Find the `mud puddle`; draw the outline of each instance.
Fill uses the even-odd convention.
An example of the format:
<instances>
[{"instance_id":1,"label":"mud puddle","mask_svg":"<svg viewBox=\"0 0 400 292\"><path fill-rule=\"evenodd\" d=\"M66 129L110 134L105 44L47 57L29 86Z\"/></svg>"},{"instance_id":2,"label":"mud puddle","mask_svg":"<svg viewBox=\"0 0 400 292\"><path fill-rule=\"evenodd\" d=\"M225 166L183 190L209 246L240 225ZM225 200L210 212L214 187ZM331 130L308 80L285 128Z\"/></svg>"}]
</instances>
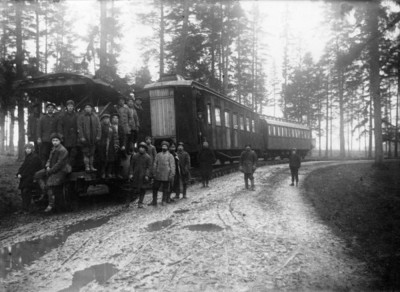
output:
<instances>
[{"instance_id":1,"label":"mud puddle","mask_svg":"<svg viewBox=\"0 0 400 292\"><path fill-rule=\"evenodd\" d=\"M91 219L79 222L73 225L68 226L60 232L55 234L32 240L20 242L10 246L1 248L0 261L0 278L5 278L10 271L22 269L24 265L27 265L46 254L47 253L63 244L71 234L95 228L100 226L108 222L111 216L109 216L97 219Z\"/></svg>"},{"instance_id":2,"label":"mud puddle","mask_svg":"<svg viewBox=\"0 0 400 292\"><path fill-rule=\"evenodd\" d=\"M167 220L157 221L147 225L147 231L152 232L160 231L161 230L171 225L172 224L172 220L170 219L165 219Z\"/></svg>"},{"instance_id":3,"label":"mud puddle","mask_svg":"<svg viewBox=\"0 0 400 292\"><path fill-rule=\"evenodd\" d=\"M190 211L189 209L179 209L175 211L172 213L179 214L186 213Z\"/></svg>"},{"instance_id":4,"label":"mud puddle","mask_svg":"<svg viewBox=\"0 0 400 292\"><path fill-rule=\"evenodd\" d=\"M73 276L72 283L69 287L59 291L60 292L73 292L78 291L89 283L95 280L98 284L102 285L112 276L118 271L113 264L107 263L104 264L94 265L86 269L75 272Z\"/></svg>"},{"instance_id":5,"label":"mud puddle","mask_svg":"<svg viewBox=\"0 0 400 292\"><path fill-rule=\"evenodd\" d=\"M200 224L188 225L183 228L185 228L189 229L191 231L197 231L214 232L218 232L223 230L223 228L215 224L207 223L205 224Z\"/></svg>"}]
</instances>

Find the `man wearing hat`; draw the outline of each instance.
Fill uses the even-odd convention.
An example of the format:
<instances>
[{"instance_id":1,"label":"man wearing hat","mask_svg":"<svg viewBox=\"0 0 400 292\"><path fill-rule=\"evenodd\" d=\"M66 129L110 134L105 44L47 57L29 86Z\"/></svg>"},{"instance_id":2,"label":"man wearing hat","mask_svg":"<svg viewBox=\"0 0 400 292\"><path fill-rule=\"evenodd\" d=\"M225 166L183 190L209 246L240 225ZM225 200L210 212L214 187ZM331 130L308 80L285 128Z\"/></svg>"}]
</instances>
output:
<instances>
[{"instance_id":1,"label":"man wearing hat","mask_svg":"<svg viewBox=\"0 0 400 292\"><path fill-rule=\"evenodd\" d=\"M97 115L93 111L93 105L88 102L84 104L84 113L78 116L78 137L80 145L81 145L84 158L85 171L98 171L94 167L94 157L96 145L100 140L101 136L101 126L100 121Z\"/></svg>"},{"instance_id":2,"label":"man wearing hat","mask_svg":"<svg viewBox=\"0 0 400 292\"><path fill-rule=\"evenodd\" d=\"M152 164L154 162L155 158L155 157L157 154L157 153L156 149L154 145L152 145L152 137L148 136L146 136L145 141L147 145L148 149L147 148L147 152L150 156L152 160Z\"/></svg>"},{"instance_id":3,"label":"man wearing hat","mask_svg":"<svg viewBox=\"0 0 400 292\"><path fill-rule=\"evenodd\" d=\"M39 120L37 126L37 142L39 145L40 153L40 157L44 166L47 161L52 147L51 139L50 138L51 134L57 132L57 126L58 118L55 112L56 106L49 102L46 106L46 113Z\"/></svg>"},{"instance_id":4,"label":"man wearing hat","mask_svg":"<svg viewBox=\"0 0 400 292\"><path fill-rule=\"evenodd\" d=\"M29 115L28 118L27 131L28 141L32 142L34 143L35 151L38 155L39 153L39 148L38 141L37 128L40 117L41 111L41 104L39 103L34 103L32 106L32 111Z\"/></svg>"},{"instance_id":5,"label":"man wearing hat","mask_svg":"<svg viewBox=\"0 0 400 292\"><path fill-rule=\"evenodd\" d=\"M128 147L129 152L133 152L134 146L137 141L138 133L140 125L138 115L134 105L135 102L133 98L129 98L128 101L128 109L130 112L130 116L132 117L129 123L130 131L129 136L129 140L127 144L129 148Z\"/></svg>"},{"instance_id":6,"label":"man wearing hat","mask_svg":"<svg viewBox=\"0 0 400 292\"><path fill-rule=\"evenodd\" d=\"M73 100L68 100L66 103L66 111L61 114L60 115L58 123L58 132L62 135L64 147L68 150L69 156L69 163L74 169L76 165L76 160L78 152L78 125L77 121L78 115L75 111L75 104Z\"/></svg>"},{"instance_id":7,"label":"man wearing hat","mask_svg":"<svg viewBox=\"0 0 400 292\"><path fill-rule=\"evenodd\" d=\"M101 137L99 145L99 155L101 167L101 176L103 179L112 177L115 158L116 154L119 149L119 144L118 139L111 125L110 120L110 115L106 113L100 117L101 125Z\"/></svg>"},{"instance_id":8,"label":"man wearing hat","mask_svg":"<svg viewBox=\"0 0 400 292\"><path fill-rule=\"evenodd\" d=\"M129 145L127 145L129 140L130 130L130 125L132 122L133 117L131 112L128 108L128 107L125 103L125 98L121 96L119 99L118 104L116 107L119 117L119 124L121 127L125 136L124 139L124 148L127 149L129 148Z\"/></svg>"},{"instance_id":9,"label":"man wearing hat","mask_svg":"<svg viewBox=\"0 0 400 292\"><path fill-rule=\"evenodd\" d=\"M299 155L297 154L297 150L296 148L292 148L291 154L289 158L289 165L291 173L291 186L294 186L294 181L296 181L296 186L298 186L298 182L299 180L298 175L298 171L301 165L301 159Z\"/></svg>"},{"instance_id":10,"label":"man wearing hat","mask_svg":"<svg viewBox=\"0 0 400 292\"><path fill-rule=\"evenodd\" d=\"M145 187L149 180L151 168L151 159L147 152L147 146L145 142L141 142L138 147L138 153L133 155L130 163L129 178L132 182L132 187L134 188L135 192L139 194L138 208L143 208L143 202L146 190ZM129 207L130 198L128 197L126 203Z\"/></svg>"},{"instance_id":11,"label":"man wearing hat","mask_svg":"<svg viewBox=\"0 0 400 292\"><path fill-rule=\"evenodd\" d=\"M21 190L22 204L22 208L24 212L30 212L31 197L31 193L34 186L34 174L42 168L42 164L39 156L35 153L34 149L34 145L30 143L25 145L25 157L24 161L18 170L17 177L20 179L19 184L19 189Z\"/></svg>"},{"instance_id":12,"label":"man wearing hat","mask_svg":"<svg viewBox=\"0 0 400 292\"><path fill-rule=\"evenodd\" d=\"M251 145L247 144L246 146L245 144L245 150L241 153L240 162L240 171L244 172L245 188L248 189L249 187L248 182L249 178L251 182L251 190L254 191L255 189L254 181L254 177L253 175L255 171L257 166L257 162L258 158L255 152L251 149Z\"/></svg>"},{"instance_id":13,"label":"man wearing hat","mask_svg":"<svg viewBox=\"0 0 400 292\"><path fill-rule=\"evenodd\" d=\"M53 147L50 153L49 158L45 166L45 169L38 171L35 175L35 179L39 181L39 184L45 194L47 192L49 204L45 210L45 212L49 212L53 210L55 206L55 195L54 188L63 184L65 180L66 175L71 171L70 167L68 163L68 152L65 147L61 143L61 135L58 133L51 134L51 139Z\"/></svg>"},{"instance_id":14,"label":"man wearing hat","mask_svg":"<svg viewBox=\"0 0 400 292\"><path fill-rule=\"evenodd\" d=\"M119 115L118 113L115 113L111 114L111 125L113 129L115 139L117 139L117 142L120 148L116 151L113 165L113 172L118 178L122 179L121 170L121 160L126 154L125 150L127 149L125 147L126 143L126 136L124 130L120 124L119 121Z\"/></svg>"},{"instance_id":15,"label":"man wearing hat","mask_svg":"<svg viewBox=\"0 0 400 292\"><path fill-rule=\"evenodd\" d=\"M183 198L186 198L187 185L190 179L190 170L191 166L190 155L185 151L184 150L184 145L183 141L178 143L177 154L179 159L179 163L181 172L181 177L182 185L180 189L182 189ZM178 191L176 194L176 198L179 199L179 194Z\"/></svg>"},{"instance_id":16,"label":"man wearing hat","mask_svg":"<svg viewBox=\"0 0 400 292\"><path fill-rule=\"evenodd\" d=\"M169 143L165 141L161 142L162 151L157 154L154 161L153 166L153 174L154 178L153 189L153 201L149 204L155 206L157 205L157 193L161 185L162 187L163 194L162 201L162 205L165 205L167 201L169 188L169 182L172 181L175 175L175 164L174 157L168 151Z\"/></svg>"}]
</instances>

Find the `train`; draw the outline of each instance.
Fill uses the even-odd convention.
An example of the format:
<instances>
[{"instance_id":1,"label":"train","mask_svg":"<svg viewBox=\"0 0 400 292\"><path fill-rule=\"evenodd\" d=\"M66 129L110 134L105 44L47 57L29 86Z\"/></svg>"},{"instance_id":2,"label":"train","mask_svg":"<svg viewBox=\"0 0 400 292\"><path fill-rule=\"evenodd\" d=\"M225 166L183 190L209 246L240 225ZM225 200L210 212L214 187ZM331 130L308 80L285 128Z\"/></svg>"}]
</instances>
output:
<instances>
[{"instance_id":1,"label":"train","mask_svg":"<svg viewBox=\"0 0 400 292\"><path fill-rule=\"evenodd\" d=\"M241 152L246 144L250 144L258 156L266 160L278 157L283 158L289 157L292 148L296 148L300 156L305 157L312 148L312 135L310 127L306 125L283 119L258 114L251 109L194 80L189 80L177 75L164 75L159 81L145 85L143 90L139 94L143 101L143 117L141 123L141 133L151 135L157 148L163 140L185 143L185 150L189 152L194 162L196 162L196 155L202 146L202 142L207 141L214 150L217 158L221 164L238 160Z\"/></svg>"}]
</instances>

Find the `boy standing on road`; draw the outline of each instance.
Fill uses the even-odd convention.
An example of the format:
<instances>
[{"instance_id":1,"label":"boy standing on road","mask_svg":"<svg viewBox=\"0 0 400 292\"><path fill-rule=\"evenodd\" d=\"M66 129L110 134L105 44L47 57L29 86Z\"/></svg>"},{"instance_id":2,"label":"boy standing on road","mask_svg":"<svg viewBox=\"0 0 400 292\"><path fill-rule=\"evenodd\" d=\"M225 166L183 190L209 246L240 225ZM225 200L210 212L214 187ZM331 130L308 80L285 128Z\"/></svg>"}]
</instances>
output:
<instances>
[{"instance_id":1,"label":"boy standing on road","mask_svg":"<svg viewBox=\"0 0 400 292\"><path fill-rule=\"evenodd\" d=\"M145 187L149 180L150 173L151 169L151 159L147 152L147 146L145 142L141 142L138 147L138 153L134 154L132 157L130 165L129 178L132 182L132 186L134 189L134 191L139 193L138 208L143 208L143 202L146 190ZM130 197L129 196L126 203L128 208L130 201Z\"/></svg>"},{"instance_id":2,"label":"boy standing on road","mask_svg":"<svg viewBox=\"0 0 400 292\"><path fill-rule=\"evenodd\" d=\"M298 171L301 165L301 159L297 152L296 148L294 148L293 147L292 152L289 158L289 167L290 167L292 183L289 185L294 186L294 180L296 180L296 186L298 186L298 182L299 180L298 175Z\"/></svg>"},{"instance_id":3,"label":"boy standing on road","mask_svg":"<svg viewBox=\"0 0 400 292\"><path fill-rule=\"evenodd\" d=\"M256 154L251 148L251 144L246 144L245 149L241 154L240 161L240 171L244 172L245 188L247 189L249 188L248 183L249 178L251 182L251 190L254 191L255 189L254 181L254 177L253 175L256 169L257 165L257 161L258 159Z\"/></svg>"}]
</instances>

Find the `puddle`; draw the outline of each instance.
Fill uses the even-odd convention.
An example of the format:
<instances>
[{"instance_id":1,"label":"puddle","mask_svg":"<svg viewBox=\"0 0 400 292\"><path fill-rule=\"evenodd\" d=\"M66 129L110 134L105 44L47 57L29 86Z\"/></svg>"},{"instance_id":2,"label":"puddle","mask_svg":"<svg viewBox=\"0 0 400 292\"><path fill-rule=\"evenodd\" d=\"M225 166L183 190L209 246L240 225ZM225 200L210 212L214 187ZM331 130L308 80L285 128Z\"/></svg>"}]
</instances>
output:
<instances>
[{"instance_id":1,"label":"puddle","mask_svg":"<svg viewBox=\"0 0 400 292\"><path fill-rule=\"evenodd\" d=\"M64 243L70 235L74 233L91 229L101 226L109 221L110 217L105 217L98 219L91 219L79 222L73 225L68 226L59 233L28 241L20 242L8 247L1 248L0 261L0 278L5 278L10 271L22 269L24 265L27 265L54 249L58 247Z\"/></svg>"},{"instance_id":2,"label":"puddle","mask_svg":"<svg viewBox=\"0 0 400 292\"><path fill-rule=\"evenodd\" d=\"M180 214L185 213L191 211L188 209L180 209L175 211L172 213Z\"/></svg>"},{"instance_id":3,"label":"puddle","mask_svg":"<svg viewBox=\"0 0 400 292\"><path fill-rule=\"evenodd\" d=\"M69 287L59 291L60 292L73 292L78 291L89 283L95 280L98 284L102 285L112 276L118 271L113 264L106 263L104 264L94 265L86 269L75 272L73 276L72 283Z\"/></svg>"},{"instance_id":4,"label":"puddle","mask_svg":"<svg viewBox=\"0 0 400 292\"><path fill-rule=\"evenodd\" d=\"M205 224L200 224L188 225L183 228L185 228L189 229L191 231L199 231L214 232L218 232L223 230L223 228L215 224L207 223Z\"/></svg>"},{"instance_id":5,"label":"puddle","mask_svg":"<svg viewBox=\"0 0 400 292\"><path fill-rule=\"evenodd\" d=\"M172 224L172 220L170 219L165 219L167 220L157 221L150 224L148 224L147 231L152 232L159 231L171 225Z\"/></svg>"},{"instance_id":6,"label":"puddle","mask_svg":"<svg viewBox=\"0 0 400 292\"><path fill-rule=\"evenodd\" d=\"M191 204L197 204L201 202L198 201L195 201L191 202Z\"/></svg>"}]
</instances>

